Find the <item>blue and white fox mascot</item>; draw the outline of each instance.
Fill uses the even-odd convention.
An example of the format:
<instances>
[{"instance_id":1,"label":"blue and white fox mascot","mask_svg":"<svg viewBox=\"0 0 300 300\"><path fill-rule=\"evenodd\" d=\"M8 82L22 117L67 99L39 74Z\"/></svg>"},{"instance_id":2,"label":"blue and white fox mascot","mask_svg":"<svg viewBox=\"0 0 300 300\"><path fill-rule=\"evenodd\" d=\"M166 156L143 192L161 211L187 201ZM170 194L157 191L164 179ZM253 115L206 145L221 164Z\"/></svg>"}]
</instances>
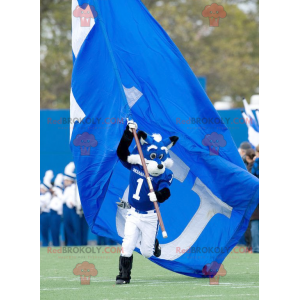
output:
<instances>
[{"instance_id":1,"label":"blue and white fox mascot","mask_svg":"<svg viewBox=\"0 0 300 300\"><path fill-rule=\"evenodd\" d=\"M129 148L134 137L131 129L137 129L137 124L132 121L128 121L126 129L123 134L117 150L117 154L123 165L130 170L130 181L128 203L121 202L117 205L124 208L128 208L124 232L124 237L122 245L122 251L119 262L119 274L116 278L116 284L126 284L130 283L133 257L133 252L136 246L138 239L141 238L140 250L142 255L147 258L153 255L159 257L161 253L160 247L156 237L158 226L158 219L153 202L157 202L162 203L169 198L171 194L169 188L173 179L173 172L168 169L172 166L173 162L169 154L169 149L177 143L178 137L174 136L163 140L160 134L149 135L141 130L137 134L140 141L146 164L152 183L155 192L150 193L137 147L130 153Z\"/></svg>"}]
</instances>

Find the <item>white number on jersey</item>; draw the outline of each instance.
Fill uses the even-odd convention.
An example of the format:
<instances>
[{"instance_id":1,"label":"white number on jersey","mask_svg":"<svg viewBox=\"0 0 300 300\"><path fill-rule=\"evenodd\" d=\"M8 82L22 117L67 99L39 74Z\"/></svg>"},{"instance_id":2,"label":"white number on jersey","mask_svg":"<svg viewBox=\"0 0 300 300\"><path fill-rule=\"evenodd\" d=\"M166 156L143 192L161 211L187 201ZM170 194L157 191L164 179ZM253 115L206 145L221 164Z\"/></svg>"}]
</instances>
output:
<instances>
[{"instance_id":1,"label":"white number on jersey","mask_svg":"<svg viewBox=\"0 0 300 300\"><path fill-rule=\"evenodd\" d=\"M134 199L139 200L140 200L140 196L139 196L141 189L144 179L140 178L137 180L138 184L137 187L136 192L133 196Z\"/></svg>"}]
</instances>

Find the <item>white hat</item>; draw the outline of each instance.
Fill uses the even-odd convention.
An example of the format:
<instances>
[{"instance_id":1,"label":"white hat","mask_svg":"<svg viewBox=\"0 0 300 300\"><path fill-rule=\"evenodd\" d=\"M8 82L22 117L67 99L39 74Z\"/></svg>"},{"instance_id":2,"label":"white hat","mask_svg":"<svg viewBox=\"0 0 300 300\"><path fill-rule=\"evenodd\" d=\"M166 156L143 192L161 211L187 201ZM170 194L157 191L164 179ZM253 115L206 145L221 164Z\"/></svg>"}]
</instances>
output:
<instances>
[{"instance_id":1,"label":"white hat","mask_svg":"<svg viewBox=\"0 0 300 300\"><path fill-rule=\"evenodd\" d=\"M75 167L75 166L74 162L70 162L65 168L64 173L64 178L62 179L67 180L73 180L73 182L76 178L76 173L74 173Z\"/></svg>"},{"instance_id":2,"label":"white hat","mask_svg":"<svg viewBox=\"0 0 300 300\"><path fill-rule=\"evenodd\" d=\"M63 175L64 174L60 173L56 176L54 183L55 186L61 188L63 188Z\"/></svg>"},{"instance_id":3,"label":"white hat","mask_svg":"<svg viewBox=\"0 0 300 300\"><path fill-rule=\"evenodd\" d=\"M52 170L48 170L48 172L47 170L43 179L43 184L42 182L43 186L47 189L45 190L50 190L48 189L52 188L52 184L51 182L54 176L53 172Z\"/></svg>"}]
</instances>

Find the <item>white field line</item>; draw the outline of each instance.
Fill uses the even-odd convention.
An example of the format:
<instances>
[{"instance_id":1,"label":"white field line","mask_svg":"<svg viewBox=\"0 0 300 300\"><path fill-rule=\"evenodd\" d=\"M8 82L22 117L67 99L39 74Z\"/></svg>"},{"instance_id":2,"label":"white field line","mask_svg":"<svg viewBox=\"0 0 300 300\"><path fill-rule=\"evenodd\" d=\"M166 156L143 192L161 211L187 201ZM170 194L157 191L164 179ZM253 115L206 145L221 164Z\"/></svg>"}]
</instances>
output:
<instances>
[{"instance_id":1,"label":"white field line","mask_svg":"<svg viewBox=\"0 0 300 300\"><path fill-rule=\"evenodd\" d=\"M51 279L62 278L60 279L67 278L72 278L69 276L40 276L40 279L44 280Z\"/></svg>"},{"instance_id":2,"label":"white field line","mask_svg":"<svg viewBox=\"0 0 300 300\"><path fill-rule=\"evenodd\" d=\"M67 276L58 277L44 276L40 276L41 279L45 279L66 278L71 278L73 277ZM258 272L242 272L238 273L234 273L234 275L249 274L258 274ZM190 282L198 280L204 280L209 278L193 278L191 277L190 279L185 282ZM137 276L139 277L135 277L134 280L143 280L143 278L149 278L146 276ZM162 277L168 277L164 275L155 275L155 277L161 276ZM95 278L100 278L100 279L102 278L98 276ZM104 280L102 281L110 281L108 280L102 279Z\"/></svg>"},{"instance_id":3,"label":"white field line","mask_svg":"<svg viewBox=\"0 0 300 300\"><path fill-rule=\"evenodd\" d=\"M127 285L128 284L121 286L118 288L126 289L130 289L140 287L146 288L149 287L153 288L154 287L161 287L165 285L161 284L157 284L145 285L147 284L141 285L137 285L131 284ZM203 285L194 285L192 286L201 287L199 288L204 287L217 288L218 286L222 288L239 288L239 287L235 287L223 285L212 285L207 284ZM258 288L258 286L248 286L244 287L240 287L241 288L247 288L249 289L254 288ZM109 286L101 286L101 289L110 289L113 287Z\"/></svg>"},{"instance_id":4,"label":"white field line","mask_svg":"<svg viewBox=\"0 0 300 300\"><path fill-rule=\"evenodd\" d=\"M241 288L259 288L259 286L246 286L242 287L229 287L232 288L238 288L236 289Z\"/></svg>"},{"instance_id":5,"label":"white field line","mask_svg":"<svg viewBox=\"0 0 300 300\"><path fill-rule=\"evenodd\" d=\"M209 280L209 278L204 278L198 279L199 281L197 282L197 278L189 280L183 281L179 281L153 280L146 280L142 279L145 277L135 277L132 282L145 283L151 284L152 283L175 283L194 284L199 284L202 280L204 284L204 281ZM60 279L65 279L68 281L77 281L79 277L73 276L75 277L71 277L67 276L69 277L45 277L41 278L42 280L55 279L53 280ZM91 280L95 282L112 282L116 281L113 279L109 280L96 276L98 277L91 277ZM237 285L243 285L256 284L256 282L248 282L246 283L236 283L234 284ZM231 285L235 283L232 283L221 283L220 281L220 285L224 284L225 285Z\"/></svg>"},{"instance_id":6,"label":"white field line","mask_svg":"<svg viewBox=\"0 0 300 300\"><path fill-rule=\"evenodd\" d=\"M149 281L138 280L134 280L131 285L126 285L126 287L129 287L138 286L134 284L134 283L145 286L159 286L167 284L183 285L196 286L211 286L211 285L203 282L204 283L192 283L188 282L164 281L153 281L149 282ZM233 287L234 284L235 288L251 287L259 287L257 286L247 284L231 283L225 283L219 282L219 286L228 287ZM113 280L97 280L91 277L91 281L95 283L105 283L103 282L115 284L114 283L116 282ZM79 282L79 278L74 278L76 279L68 279L65 281L72 282ZM218 285L212 285L214 286L218 286ZM105 287L100 287L103 288L107 288Z\"/></svg>"},{"instance_id":7,"label":"white field line","mask_svg":"<svg viewBox=\"0 0 300 300\"><path fill-rule=\"evenodd\" d=\"M126 285L122 286L128 288L132 287L136 287L135 283L139 285L143 284L143 286L159 286L167 284L183 285L198 286L218 286L218 285L212 285L208 284L208 278L207 278L201 282L196 282L195 280L183 281L171 281L155 280L149 281L135 278L132 285ZM226 287L235 288L244 288L259 287L253 285L258 283L255 282L241 283L231 283L221 282L220 281L219 286ZM75 282L79 281L79 278L75 277L74 278L68 277L50 277L41 279L51 279L55 281L58 280L63 279L69 282ZM96 278L92 277L91 281L95 283L110 283L114 284L116 282L113 280L105 280L100 278ZM103 288L111 288L109 287L100 287Z\"/></svg>"},{"instance_id":8,"label":"white field line","mask_svg":"<svg viewBox=\"0 0 300 300\"><path fill-rule=\"evenodd\" d=\"M215 297L224 297L224 295L194 295L192 296L180 296L180 298L198 298ZM233 297L250 296L256 296L259 294L240 294L238 295L230 295L231 299ZM135 300L135 299L139 300L150 299L154 299L156 300L157 298L150 297L144 298L140 298L140 297L138 298L128 298L131 300ZM178 297L176 296L172 296L168 297L158 297L161 299L178 299ZM113 300L127 300L124 298L116 298Z\"/></svg>"},{"instance_id":9,"label":"white field line","mask_svg":"<svg viewBox=\"0 0 300 300\"><path fill-rule=\"evenodd\" d=\"M247 289L255 288L259 288L258 286L254 286L240 287L223 286L217 285L197 285L200 287L208 287L215 288L219 286L223 288L245 288L243 289L249 288ZM158 284L155 284L151 285L143 285L143 287L160 287L163 285ZM135 288L138 286L130 285L125 285L120 288ZM111 287L101 287L101 289L111 289Z\"/></svg>"},{"instance_id":10,"label":"white field line","mask_svg":"<svg viewBox=\"0 0 300 300\"><path fill-rule=\"evenodd\" d=\"M62 290L77 290L80 288L44 288L46 289L41 289L41 291L47 291Z\"/></svg>"},{"instance_id":11,"label":"white field line","mask_svg":"<svg viewBox=\"0 0 300 300\"><path fill-rule=\"evenodd\" d=\"M259 286L250 285L248 286L239 286L241 287L235 286L231 286L219 284L220 285L211 285L207 284L205 285L201 285L202 287L206 286L205 287L213 286L211 287L217 286L221 286L223 288L259 288Z\"/></svg>"}]
</instances>

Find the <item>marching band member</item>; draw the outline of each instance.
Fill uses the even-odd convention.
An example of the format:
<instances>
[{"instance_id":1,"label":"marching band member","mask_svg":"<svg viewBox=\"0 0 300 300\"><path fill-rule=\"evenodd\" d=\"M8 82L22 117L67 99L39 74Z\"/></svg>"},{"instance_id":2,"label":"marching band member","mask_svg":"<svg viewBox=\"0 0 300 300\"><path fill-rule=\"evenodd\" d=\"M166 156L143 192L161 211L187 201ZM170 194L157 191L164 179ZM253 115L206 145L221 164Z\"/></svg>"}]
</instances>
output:
<instances>
[{"instance_id":1,"label":"marching band member","mask_svg":"<svg viewBox=\"0 0 300 300\"><path fill-rule=\"evenodd\" d=\"M74 162L70 162L65 168L64 175L63 180L64 178L64 183L65 189L63 195L63 210L64 224L66 240L66 246L75 246L80 245L80 234L79 217L76 212L77 203L76 198L76 182L75 166Z\"/></svg>"},{"instance_id":2,"label":"marching band member","mask_svg":"<svg viewBox=\"0 0 300 300\"><path fill-rule=\"evenodd\" d=\"M80 199L78 187L76 184L76 197L77 205L76 210L77 214L79 217L80 235L80 245L87 245L88 241L88 230L89 228L84 215Z\"/></svg>"},{"instance_id":3,"label":"marching band member","mask_svg":"<svg viewBox=\"0 0 300 300\"><path fill-rule=\"evenodd\" d=\"M54 246L60 246L59 238L61 221L62 215L62 211L63 203L62 205L63 191L63 173L62 175L61 173L57 175L54 183L54 187L52 188L53 194L53 196L50 203L50 229L52 237L53 245Z\"/></svg>"},{"instance_id":4,"label":"marching band member","mask_svg":"<svg viewBox=\"0 0 300 300\"><path fill-rule=\"evenodd\" d=\"M52 184L51 182L54 176L53 171L51 170L47 170L44 177L43 182L40 187L40 228L42 239L42 245L43 247L47 247L49 242L49 233L50 213L49 215L50 209L49 207L52 196L51 193Z\"/></svg>"}]
</instances>

